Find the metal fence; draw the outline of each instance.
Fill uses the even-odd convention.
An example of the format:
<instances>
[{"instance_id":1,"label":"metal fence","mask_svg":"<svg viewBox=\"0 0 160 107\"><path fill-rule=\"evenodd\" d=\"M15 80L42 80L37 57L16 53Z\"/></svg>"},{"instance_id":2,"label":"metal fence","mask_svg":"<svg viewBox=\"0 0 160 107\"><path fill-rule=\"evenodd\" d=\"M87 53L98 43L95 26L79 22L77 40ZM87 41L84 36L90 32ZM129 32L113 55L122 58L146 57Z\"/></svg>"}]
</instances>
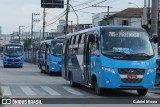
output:
<instances>
[{"instance_id":1,"label":"metal fence","mask_svg":"<svg viewBox=\"0 0 160 107\"><path fill-rule=\"evenodd\" d=\"M24 58L26 62L28 62L32 63L37 64L38 60L38 49L32 48L34 49L27 49L24 53Z\"/></svg>"}]
</instances>

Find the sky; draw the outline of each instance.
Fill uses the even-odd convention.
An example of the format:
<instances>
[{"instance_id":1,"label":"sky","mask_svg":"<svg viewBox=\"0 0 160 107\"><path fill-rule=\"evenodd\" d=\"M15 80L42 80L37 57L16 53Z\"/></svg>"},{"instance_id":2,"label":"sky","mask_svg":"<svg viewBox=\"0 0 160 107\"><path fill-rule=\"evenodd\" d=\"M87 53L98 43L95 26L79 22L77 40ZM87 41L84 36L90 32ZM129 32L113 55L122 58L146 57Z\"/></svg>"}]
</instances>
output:
<instances>
[{"instance_id":1,"label":"sky","mask_svg":"<svg viewBox=\"0 0 160 107\"><path fill-rule=\"evenodd\" d=\"M30 32L31 30L31 23L32 13L40 13L40 15L34 15L34 19L38 19L41 21L39 22L34 22L34 31L37 32L41 30L42 30L43 8L41 8L41 0L0 0L0 14L1 12L0 19L0 25L2 28L2 34L10 34L14 32L18 32L19 28L19 26L24 26L22 27L21 28L21 32ZM137 6L141 8L142 8L144 4L144 0L107 0L104 2L97 5L102 6L109 6L113 7L109 10L112 11L117 12L129 7L136 8ZM46 9L46 31L51 31L55 29L57 29L58 21L58 19L65 19L65 18L62 13L65 11L66 6L64 6L64 9L60 9L54 8L50 9ZM76 12L79 18L79 23L81 24L88 23L92 23L92 16L95 14L103 12L107 12L107 8L105 7L101 8L97 7L90 7ZM84 8L100 2L105 0L70 0L70 4L72 5L75 10ZM72 8L70 8L69 19L69 21L72 21L74 25L77 21L77 18L74 12L72 12ZM128 2L131 2L135 4L128 4ZM66 0L63 1L66 3Z\"/></svg>"}]
</instances>

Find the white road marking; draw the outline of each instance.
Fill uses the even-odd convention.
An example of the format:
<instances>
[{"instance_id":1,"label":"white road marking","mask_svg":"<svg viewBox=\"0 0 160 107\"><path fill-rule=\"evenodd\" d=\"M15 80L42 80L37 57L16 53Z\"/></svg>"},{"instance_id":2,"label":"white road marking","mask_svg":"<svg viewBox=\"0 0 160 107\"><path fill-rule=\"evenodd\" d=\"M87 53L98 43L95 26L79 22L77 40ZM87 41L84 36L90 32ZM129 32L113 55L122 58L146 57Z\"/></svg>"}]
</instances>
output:
<instances>
[{"instance_id":1,"label":"white road marking","mask_svg":"<svg viewBox=\"0 0 160 107\"><path fill-rule=\"evenodd\" d=\"M61 95L61 94L51 88L47 86L40 86L43 90L47 92L51 95Z\"/></svg>"},{"instance_id":2,"label":"white road marking","mask_svg":"<svg viewBox=\"0 0 160 107\"><path fill-rule=\"evenodd\" d=\"M12 96L12 94L9 86L1 86L3 94L3 96Z\"/></svg>"},{"instance_id":3,"label":"white road marking","mask_svg":"<svg viewBox=\"0 0 160 107\"><path fill-rule=\"evenodd\" d=\"M20 86L20 87L24 93L28 96L32 96L31 95L33 96L38 95L33 91L32 90L30 87L26 86Z\"/></svg>"},{"instance_id":4,"label":"white road marking","mask_svg":"<svg viewBox=\"0 0 160 107\"><path fill-rule=\"evenodd\" d=\"M83 94L69 87L65 87L67 86L63 87L64 89L70 93L74 94L75 95L83 95Z\"/></svg>"}]
</instances>

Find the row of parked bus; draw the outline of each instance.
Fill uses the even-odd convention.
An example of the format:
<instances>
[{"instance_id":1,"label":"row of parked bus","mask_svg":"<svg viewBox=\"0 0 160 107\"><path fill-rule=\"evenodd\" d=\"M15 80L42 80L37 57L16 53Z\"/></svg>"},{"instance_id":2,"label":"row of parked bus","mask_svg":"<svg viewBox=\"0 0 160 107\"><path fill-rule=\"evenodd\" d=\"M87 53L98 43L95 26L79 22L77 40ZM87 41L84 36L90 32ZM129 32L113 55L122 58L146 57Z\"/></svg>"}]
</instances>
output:
<instances>
[{"instance_id":1,"label":"row of parked bus","mask_svg":"<svg viewBox=\"0 0 160 107\"><path fill-rule=\"evenodd\" d=\"M68 34L65 37L65 39L58 39L42 41L41 44L39 54L39 63L38 65L42 72L46 71L51 75L56 72L61 72L64 79L69 80L71 86L88 86L94 88L96 93L99 95L103 95L106 89L122 89L137 90L138 94L143 96L147 94L149 88L153 88L155 83L156 69L156 60L155 56L149 37L147 33L144 29L140 28L127 27L123 26L100 26L80 31Z\"/></svg>"}]
</instances>

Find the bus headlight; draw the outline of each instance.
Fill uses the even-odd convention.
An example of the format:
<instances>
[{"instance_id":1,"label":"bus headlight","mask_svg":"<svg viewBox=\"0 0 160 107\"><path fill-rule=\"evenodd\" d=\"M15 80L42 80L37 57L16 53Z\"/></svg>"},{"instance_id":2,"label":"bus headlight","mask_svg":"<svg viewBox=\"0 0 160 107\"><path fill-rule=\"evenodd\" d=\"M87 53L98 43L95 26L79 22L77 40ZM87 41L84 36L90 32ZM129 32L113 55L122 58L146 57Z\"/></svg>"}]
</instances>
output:
<instances>
[{"instance_id":1,"label":"bus headlight","mask_svg":"<svg viewBox=\"0 0 160 107\"><path fill-rule=\"evenodd\" d=\"M115 74L115 72L113 68L110 68L102 67L103 70L110 72L114 74Z\"/></svg>"},{"instance_id":2,"label":"bus headlight","mask_svg":"<svg viewBox=\"0 0 160 107\"><path fill-rule=\"evenodd\" d=\"M25 58L21 57L21 61L22 60Z\"/></svg>"},{"instance_id":3,"label":"bus headlight","mask_svg":"<svg viewBox=\"0 0 160 107\"><path fill-rule=\"evenodd\" d=\"M51 61L52 64L57 64L57 62Z\"/></svg>"},{"instance_id":4,"label":"bus headlight","mask_svg":"<svg viewBox=\"0 0 160 107\"><path fill-rule=\"evenodd\" d=\"M153 72L156 71L156 68L150 68L152 69L148 69L147 75L148 75Z\"/></svg>"}]
</instances>

